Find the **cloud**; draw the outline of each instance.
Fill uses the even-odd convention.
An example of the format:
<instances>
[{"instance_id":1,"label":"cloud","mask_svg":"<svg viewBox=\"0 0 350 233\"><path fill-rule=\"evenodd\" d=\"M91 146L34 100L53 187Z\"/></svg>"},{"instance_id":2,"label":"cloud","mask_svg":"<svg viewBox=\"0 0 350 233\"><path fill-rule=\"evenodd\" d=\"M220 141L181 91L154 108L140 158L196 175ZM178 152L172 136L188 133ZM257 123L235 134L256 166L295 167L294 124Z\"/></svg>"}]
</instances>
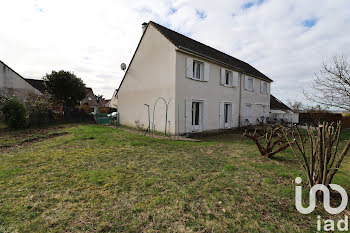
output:
<instances>
[{"instance_id":1,"label":"cloud","mask_svg":"<svg viewBox=\"0 0 350 233\"><path fill-rule=\"evenodd\" d=\"M282 100L302 98L301 91L308 86L323 62L329 60L333 54L343 54L350 57L350 48L347 44L350 40L350 13L350 2L345 0L333 1L325 1L321 4L317 1L301 1L287 0L282 2L276 0L238 1L224 0L220 1L188 0L149 0L145 1L107 0L102 1L92 0L12 0L4 2L0 10L0 59L24 76L30 78L40 78L53 70L63 69L73 71L86 82L87 86L93 87L96 94L103 94L109 98L118 86L124 74L119 67L122 62L129 63L141 36L141 23L152 20L164 25L249 63L274 80L271 92Z\"/></svg>"}]
</instances>

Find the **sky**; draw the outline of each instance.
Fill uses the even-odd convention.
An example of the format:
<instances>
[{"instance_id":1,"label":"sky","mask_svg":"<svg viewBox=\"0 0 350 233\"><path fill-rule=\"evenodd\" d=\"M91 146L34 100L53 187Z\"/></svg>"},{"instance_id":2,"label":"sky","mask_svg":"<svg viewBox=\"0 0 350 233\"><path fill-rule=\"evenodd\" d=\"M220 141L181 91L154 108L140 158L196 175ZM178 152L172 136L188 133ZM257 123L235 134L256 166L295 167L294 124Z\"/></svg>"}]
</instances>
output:
<instances>
[{"instance_id":1,"label":"sky","mask_svg":"<svg viewBox=\"0 0 350 233\"><path fill-rule=\"evenodd\" d=\"M323 63L330 61L333 55L339 54L350 57L350 1L346 0L329 1L317 0L255 0L251 1L233 0L143 0L98 0L0 0L0 59L9 66L26 78L40 79L53 70L67 70L73 72L98 94L102 94L107 98L111 98L114 90L119 86L124 74L120 67L123 62L128 65L142 35L141 24L151 20L233 56L250 64L274 80L271 90L272 94L283 101L304 101L302 93L303 89L310 90L311 82Z\"/></svg>"}]
</instances>

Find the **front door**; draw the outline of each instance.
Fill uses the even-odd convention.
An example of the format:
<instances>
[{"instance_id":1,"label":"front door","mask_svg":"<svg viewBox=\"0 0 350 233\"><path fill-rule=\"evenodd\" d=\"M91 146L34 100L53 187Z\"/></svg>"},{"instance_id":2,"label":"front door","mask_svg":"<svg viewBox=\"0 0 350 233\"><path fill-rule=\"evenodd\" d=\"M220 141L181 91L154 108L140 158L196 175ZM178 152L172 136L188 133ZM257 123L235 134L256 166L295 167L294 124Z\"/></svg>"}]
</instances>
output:
<instances>
[{"instance_id":1,"label":"front door","mask_svg":"<svg viewBox=\"0 0 350 233\"><path fill-rule=\"evenodd\" d=\"M202 103L200 102L192 102L192 131L201 131L202 129L202 123L201 125L202 119Z\"/></svg>"}]
</instances>

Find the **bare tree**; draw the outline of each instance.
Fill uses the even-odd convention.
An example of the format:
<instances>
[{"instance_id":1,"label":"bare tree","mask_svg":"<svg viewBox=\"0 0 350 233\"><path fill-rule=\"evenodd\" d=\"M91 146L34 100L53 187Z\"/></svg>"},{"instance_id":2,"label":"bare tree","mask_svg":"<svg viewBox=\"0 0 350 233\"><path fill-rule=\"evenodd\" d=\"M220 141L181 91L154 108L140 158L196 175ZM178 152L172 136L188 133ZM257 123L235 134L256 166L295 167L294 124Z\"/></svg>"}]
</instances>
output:
<instances>
[{"instance_id":1,"label":"bare tree","mask_svg":"<svg viewBox=\"0 0 350 233\"><path fill-rule=\"evenodd\" d=\"M288 128L287 128L282 125L271 125L269 126L265 125L261 136L257 134L257 129L255 129L253 133L246 130L243 136L250 138L256 145L261 155L267 158L273 158L276 154L285 150L294 142L291 143L286 139L283 133L287 133L288 135Z\"/></svg>"},{"instance_id":2,"label":"bare tree","mask_svg":"<svg viewBox=\"0 0 350 233\"><path fill-rule=\"evenodd\" d=\"M304 109L304 104L302 102L294 100L295 101L288 100L287 105L294 111L300 111Z\"/></svg>"},{"instance_id":3,"label":"bare tree","mask_svg":"<svg viewBox=\"0 0 350 233\"><path fill-rule=\"evenodd\" d=\"M302 133L297 127L292 133L292 137L289 136L289 131L285 131L285 138L289 143L292 149L293 154L297 157L305 172L310 189L314 184L323 184L327 186L331 183L335 175L338 171L343 160L350 148L350 139L347 139L340 153L339 150L341 146L340 141L341 126L340 122L335 124L324 122L315 127L307 125L307 134Z\"/></svg>"},{"instance_id":4,"label":"bare tree","mask_svg":"<svg viewBox=\"0 0 350 233\"><path fill-rule=\"evenodd\" d=\"M344 109L350 111L350 65L347 60L344 56L333 56L332 62L328 63L324 63L321 70L319 74L317 74L312 86L315 92L306 92L304 89L304 94L306 98L319 104L324 105L330 107L334 107Z\"/></svg>"}]
</instances>

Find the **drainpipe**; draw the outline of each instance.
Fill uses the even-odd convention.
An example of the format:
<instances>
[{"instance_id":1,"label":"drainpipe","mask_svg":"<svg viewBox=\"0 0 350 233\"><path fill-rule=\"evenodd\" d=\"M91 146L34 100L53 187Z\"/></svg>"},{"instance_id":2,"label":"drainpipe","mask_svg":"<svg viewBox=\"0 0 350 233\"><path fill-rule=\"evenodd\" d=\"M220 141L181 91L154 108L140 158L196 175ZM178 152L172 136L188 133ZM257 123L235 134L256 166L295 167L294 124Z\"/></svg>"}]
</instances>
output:
<instances>
[{"instance_id":1,"label":"drainpipe","mask_svg":"<svg viewBox=\"0 0 350 233\"><path fill-rule=\"evenodd\" d=\"M238 125L239 129L241 126L241 106L242 90L242 74L243 76L242 72L239 76L240 77L239 88L239 108Z\"/></svg>"}]
</instances>

